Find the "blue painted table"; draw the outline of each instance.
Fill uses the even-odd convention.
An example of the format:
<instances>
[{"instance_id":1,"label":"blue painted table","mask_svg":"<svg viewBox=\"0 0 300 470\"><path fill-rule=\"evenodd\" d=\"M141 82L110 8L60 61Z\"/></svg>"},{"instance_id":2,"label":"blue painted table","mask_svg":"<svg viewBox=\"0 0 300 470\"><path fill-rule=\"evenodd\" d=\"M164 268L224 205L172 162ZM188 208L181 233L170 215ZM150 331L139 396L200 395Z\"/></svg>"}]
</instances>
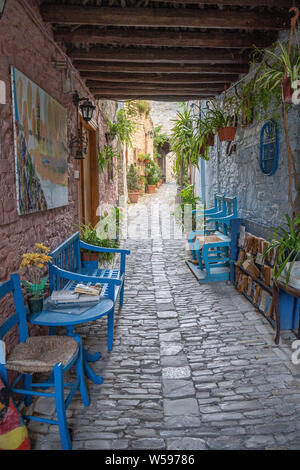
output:
<instances>
[{"instance_id":1,"label":"blue painted table","mask_svg":"<svg viewBox=\"0 0 300 470\"><path fill-rule=\"evenodd\" d=\"M70 336L74 336L74 326L96 320L107 314L108 316L108 321L114 309L114 301L108 298L102 298L96 305L89 307L79 307L75 306L69 307L50 307L47 311L47 301L45 301L45 308L41 313L33 314L29 317L29 321L34 324L44 326L49 326L52 330L49 331L53 333L54 327L66 327L67 335ZM95 383L100 384L103 382L103 378L93 372L88 362L94 362L100 359L101 355L97 352L91 355L83 346L83 354L84 368L86 376ZM64 313L64 311L71 312L73 313Z\"/></svg>"}]
</instances>

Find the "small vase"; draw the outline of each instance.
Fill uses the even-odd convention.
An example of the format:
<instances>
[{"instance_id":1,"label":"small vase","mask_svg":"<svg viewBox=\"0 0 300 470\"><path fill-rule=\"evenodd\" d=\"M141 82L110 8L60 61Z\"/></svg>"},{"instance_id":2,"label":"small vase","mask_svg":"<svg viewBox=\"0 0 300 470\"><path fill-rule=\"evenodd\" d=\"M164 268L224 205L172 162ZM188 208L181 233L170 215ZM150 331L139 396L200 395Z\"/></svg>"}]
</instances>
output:
<instances>
[{"instance_id":1,"label":"small vase","mask_svg":"<svg viewBox=\"0 0 300 470\"><path fill-rule=\"evenodd\" d=\"M43 310L43 301L44 301L43 297L37 298L28 297L28 303L29 309L32 314L39 313Z\"/></svg>"}]
</instances>

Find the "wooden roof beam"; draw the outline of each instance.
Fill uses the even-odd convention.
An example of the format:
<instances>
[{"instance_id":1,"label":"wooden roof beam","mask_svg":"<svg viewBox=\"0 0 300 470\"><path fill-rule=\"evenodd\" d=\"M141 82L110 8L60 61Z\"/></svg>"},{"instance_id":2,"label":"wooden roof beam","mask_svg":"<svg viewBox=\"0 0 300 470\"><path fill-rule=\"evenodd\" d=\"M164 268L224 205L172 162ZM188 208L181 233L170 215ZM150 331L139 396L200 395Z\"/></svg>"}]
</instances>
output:
<instances>
[{"instance_id":1,"label":"wooden roof beam","mask_svg":"<svg viewBox=\"0 0 300 470\"><path fill-rule=\"evenodd\" d=\"M226 83L200 83L193 84L189 83L181 84L172 84L166 83L162 84L148 83L125 83L111 82L87 81L86 84L93 92L97 90L101 91L103 89L118 90L120 89L125 90L132 90L136 91L147 90L161 91L166 90L178 90L182 91L182 89L196 91L203 90L205 91L224 90ZM229 84L227 81L227 85Z\"/></svg>"},{"instance_id":2,"label":"wooden roof beam","mask_svg":"<svg viewBox=\"0 0 300 470\"><path fill-rule=\"evenodd\" d=\"M73 60L74 67L78 70L82 72L125 72L129 74L144 74L163 73L167 74L171 73L182 74L194 74L203 73L215 75L220 74L234 74L247 73L249 69L249 64L213 64L215 65L208 64L166 63L150 63L146 64L142 63L126 62L110 62L86 60L79 61Z\"/></svg>"},{"instance_id":3,"label":"wooden roof beam","mask_svg":"<svg viewBox=\"0 0 300 470\"><path fill-rule=\"evenodd\" d=\"M279 8L288 8L293 6L293 0L152 0L150 1L163 3L186 4L209 5L213 5L217 4L220 6L226 6L257 7L266 7L270 8L274 7Z\"/></svg>"},{"instance_id":4,"label":"wooden roof beam","mask_svg":"<svg viewBox=\"0 0 300 470\"><path fill-rule=\"evenodd\" d=\"M251 48L254 44L258 47L267 47L276 39L275 34L269 35L261 33L241 34L237 32L216 31L204 32L200 30L196 32L186 31L167 31L163 30L159 31L141 30L131 30L127 31L121 30L105 30L97 28L81 28L73 32L66 28L62 28L55 31L54 37L57 42L88 44L95 44L108 45L113 44L119 46L153 46L213 48Z\"/></svg>"},{"instance_id":5,"label":"wooden roof beam","mask_svg":"<svg viewBox=\"0 0 300 470\"><path fill-rule=\"evenodd\" d=\"M268 15L262 15L254 11L219 10L175 8L116 8L62 4L49 4L45 3L40 6L40 11L44 21L46 22L64 25L71 25L75 24L86 25L96 25L152 27L178 27L224 29L265 30L280 30L289 26L289 20L288 9L286 15L272 14L270 11Z\"/></svg>"},{"instance_id":6,"label":"wooden roof beam","mask_svg":"<svg viewBox=\"0 0 300 470\"><path fill-rule=\"evenodd\" d=\"M223 64L245 64L249 63L249 53L239 53L235 50L225 49L224 50L216 49L172 48L165 49L149 48L109 48L95 47L88 50L82 49L74 49L68 54L71 59L76 60L80 60L107 61L112 62L116 61L143 62L157 63L161 62L190 63Z\"/></svg>"},{"instance_id":7,"label":"wooden roof beam","mask_svg":"<svg viewBox=\"0 0 300 470\"><path fill-rule=\"evenodd\" d=\"M239 76L238 74L182 74L178 73L162 74L150 74L116 73L86 72L81 72L81 76L85 79L107 83L113 82L128 83L142 83L165 84L204 83L229 83L237 81Z\"/></svg>"},{"instance_id":8,"label":"wooden roof beam","mask_svg":"<svg viewBox=\"0 0 300 470\"><path fill-rule=\"evenodd\" d=\"M171 87L168 89L160 89L160 88L148 90L143 88L132 88L120 87L116 89L111 88L107 87L108 88L90 88L91 93L95 96L123 96L134 97L142 95L145 96L157 96L161 95L168 96L166 95L183 96L196 96L200 95L205 96L209 96L219 94L224 91L222 87L212 90L208 89L206 90L194 88L187 88L174 89Z\"/></svg>"}]
</instances>

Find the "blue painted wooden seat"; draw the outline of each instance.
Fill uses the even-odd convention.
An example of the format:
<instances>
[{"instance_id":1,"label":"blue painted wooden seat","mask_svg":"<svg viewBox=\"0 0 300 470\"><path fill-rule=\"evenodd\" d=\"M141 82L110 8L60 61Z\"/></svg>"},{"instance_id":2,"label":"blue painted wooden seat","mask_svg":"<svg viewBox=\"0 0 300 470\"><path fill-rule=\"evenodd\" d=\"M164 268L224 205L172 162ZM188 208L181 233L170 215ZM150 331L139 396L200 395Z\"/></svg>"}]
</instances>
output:
<instances>
[{"instance_id":1,"label":"blue painted wooden seat","mask_svg":"<svg viewBox=\"0 0 300 470\"><path fill-rule=\"evenodd\" d=\"M0 285L0 299L12 293L15 312L0 326L0 375L3 381L10 391L22 395L17 405L24 401L26 406L31 404L33 396L51 397L55 400L57 416L57 420L48 419L37 416L23 416L28 419L58 425L63 449L67 450L72 448L66 417L66 411L75 393L79 389L85 406L89 406L89 399L85 383L81 338L77 335L73 337L63 336L37 336L29 337L28 332L26 313L18 274L12 274L9 280ZM4 337L14 326L18 326L19 342L5 359ZM76 380L72 383L64 383L64 375L73 365L76 370ZM37 373L49 373L49 380L38 383L33 383L33 376ZM19 373L11 386L9 386L8 370ZM70 389L67 397L63 396L66 388ZM17 388L20 380L23 379L23 387ZM40 390L54 388L53 392Z\"/></svg>"},{"instance_id":2,"label":"blue painted wooden seat","mask_svg":"<svg viewBox=\"0 0 300 470\"><path fill-rule=\"evenodd\" d=\"M185 261L200 283L223 281L229 280L231 278L232 270L232 263L236 258L238 234L241 221L237 218L233 218L226 222L226 234L219 231L209 234L205 234L197 236L193 244L193 248L198 264L195 264L190 260Z\"/></svg>"},{"instance_id":3,"label":"blue painted wooden seat","mask_svg":"<svg viewBox=\"0 0 300 470\"><path fill-rule=\"evenodd\" d=\"M232 198L223 196L217 196L216 194L218 209L220 209L216 212L211 212L208 216L206 220L206 224L204 230L192 231L189 233L188 238L189 245L191 250L193 259L196 260L197 258L195 250L196 247L198 248L199 243L195 246L195 240L197 236L214 234L220 237L223 241L227 240L223 238L228 234L228 227L231 220L237 218L237 198L235 197ZM210 228L208 227L210 224L214 225Z\"/></svg>"},{"instance_id":4,"label":"blue painted wooden seat","mask_svg":"<svg viewBox=\"0 0 300 470\"><path fill-rule=\"evenodd\" d=\"M123 305L124 298L124 291L126 260L126 255L130 254L129 250L122 249L106 248L87 244L81 241L79 232L77 232L51 252L52 261L49 265L49 278L50 294L55 290L73 290L77 283L85 283L91 285L101 283L102 287L100 296L100 300L104 298L108 298L112 300L115 306L118 301L120 305ZM120 264L118 269L98 268L98 262L90 262L82 264L80 252L83 249L100 253L111 253L120 254ZM111 351L113 346L114 309L107 314L108 328L108 350Z\"/></svg>"}]
</instances>

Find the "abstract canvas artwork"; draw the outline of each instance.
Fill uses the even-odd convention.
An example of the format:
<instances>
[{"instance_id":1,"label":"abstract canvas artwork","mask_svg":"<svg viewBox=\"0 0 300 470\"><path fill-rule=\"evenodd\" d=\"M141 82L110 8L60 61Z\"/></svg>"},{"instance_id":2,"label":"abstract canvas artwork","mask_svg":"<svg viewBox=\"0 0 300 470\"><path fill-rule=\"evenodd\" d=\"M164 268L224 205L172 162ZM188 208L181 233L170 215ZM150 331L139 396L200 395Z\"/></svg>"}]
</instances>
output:
<instances>
[{"instance_id":1,"label":"abstract canvas artwork","mask_svg":"<svg viewBox=\"0 0 300 470\"><path fill-rule=\"evenodd\" d=\"M42 89L14 67L11 68L12 78L14 125L15 152L17 191L18 210L19 216L35 212L47 210L68 205L68 176L67 159L68 155L67 142L67 110Z\"/></svg>"}]
</instances>

